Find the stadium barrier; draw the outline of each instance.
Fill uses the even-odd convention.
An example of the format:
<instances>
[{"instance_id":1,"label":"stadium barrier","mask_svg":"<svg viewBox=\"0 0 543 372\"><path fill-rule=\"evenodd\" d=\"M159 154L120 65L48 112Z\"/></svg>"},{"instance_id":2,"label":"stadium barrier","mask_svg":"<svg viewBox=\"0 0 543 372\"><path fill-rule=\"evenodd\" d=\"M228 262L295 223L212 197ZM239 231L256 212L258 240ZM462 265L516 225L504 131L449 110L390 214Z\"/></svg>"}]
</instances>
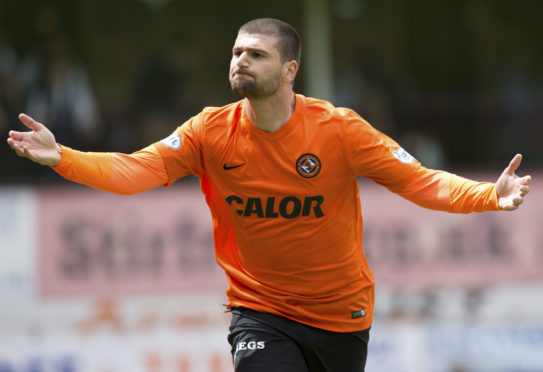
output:
<instances>
[{"instance_id":1,"label":"stadium barrier","mask_svg":"<svg viewBox=\"0 0 543 372\"><path fill-rule=\"evenodd\" d=\"M213 256L210 214L198 186L186 184L130 196L118 196L70 185L52 188L0 187L0 372L41 371L85 372L112 371L158 372L162 371L219 372L232 370L226 337L229 318L223 307L226 281ZM458 215L424 210L370 182L360 181L360 191L365 227L364 248L376 279L377 301L368 365L370 371L412 371L487 370L543 371L540 353L543 347L543 232L539 225L539 207L542 203L541 175L536 175L528 201L517 212ZM468 303L469 293L479 293L477 306Z\"/></svg>"}]
</instances>

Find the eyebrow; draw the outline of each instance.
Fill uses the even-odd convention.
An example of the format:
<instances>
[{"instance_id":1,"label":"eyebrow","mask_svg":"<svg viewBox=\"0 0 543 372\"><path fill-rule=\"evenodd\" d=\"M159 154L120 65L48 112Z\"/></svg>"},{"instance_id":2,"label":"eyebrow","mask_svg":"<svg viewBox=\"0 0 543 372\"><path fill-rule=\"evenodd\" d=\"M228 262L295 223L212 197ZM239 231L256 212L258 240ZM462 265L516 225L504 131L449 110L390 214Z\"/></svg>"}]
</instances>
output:
<instances>
[{"instance_id":1,"label":"eyebrow","mask_svg":"<svg viewBox=\"0 0 543 372\"><path fill-rule=\"evenodd\" d=\"M270 54L266 51L258 48L248 47L238 46L234 46L232 50L232 52L238 51L242 50L250 52L255 52L267 55Z\"/></svg>"}]
</instances>

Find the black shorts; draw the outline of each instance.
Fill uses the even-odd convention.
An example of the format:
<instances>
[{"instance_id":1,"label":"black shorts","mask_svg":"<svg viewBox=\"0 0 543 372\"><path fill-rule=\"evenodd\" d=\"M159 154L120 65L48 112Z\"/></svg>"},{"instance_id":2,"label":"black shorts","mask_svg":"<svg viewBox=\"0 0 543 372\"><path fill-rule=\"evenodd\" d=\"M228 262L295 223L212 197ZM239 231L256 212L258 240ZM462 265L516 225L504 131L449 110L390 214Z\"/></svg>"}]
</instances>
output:
<instances>
[{"instance_id":1,"label":"black shorts","mask_svg":"<svg viewBox=\"0 0 543 372\"><path fill-rule=\"evenodd\" d=\"M231 346L231 351L236 372L363 372L365 367L369 335L369 329L363 331L342 333L329 331L305 325L283 317L244 308L232 308L232 318L228 340Z\"/></svg>"}]
</instances>

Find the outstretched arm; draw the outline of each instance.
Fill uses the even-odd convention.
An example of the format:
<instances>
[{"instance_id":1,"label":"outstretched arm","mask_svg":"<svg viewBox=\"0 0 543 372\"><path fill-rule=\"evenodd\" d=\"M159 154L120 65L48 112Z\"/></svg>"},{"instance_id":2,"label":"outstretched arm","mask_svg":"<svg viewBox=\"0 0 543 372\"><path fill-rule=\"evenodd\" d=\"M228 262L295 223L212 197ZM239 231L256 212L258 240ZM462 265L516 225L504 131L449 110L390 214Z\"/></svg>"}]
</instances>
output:
<instances>
[{"instance_id":1,"label":"outstretched arm","mask_svg":"<svg viewBox=\"0 0 543 372\"><path fill-rule=\"evenodd\" d=\"M503 210L510 211L515 210L522 204L524 197L530 190L531 176L518 177L515 172L518 168L522 160L522 155L517 154L512 160L496 182L496 191L497 191L499 207Z\"/></svg>"},{"instance_id":2,"label":"outstretched arm","mask_svg":"<svg viewBox=\"0 0 543 372\"><path fill-rule=\"evenodd\" d=\"M413 178L406 188L398 193L407 199L427 208L459 213L469 213L475 211L480 212L492 210L499 210L512 211L518 208L530 190L531 176L518 177L515 173L522 161L522 155L516 154L495 184L470 180L447 172L428 170L424 168L420 176Z\"/></svg>"},{"instance_id":3,"label":"outstretched arm","mask_svg":"<svg viewBox=\"0 0 543 372\"><path fill-rule=\"evenodd\" d=\"M28 132L10 131L7 142L18 155L43 165L52 166L55 171L68 180L84 184L91 187L119 194L131 194L144 191L154 187L168 183L168 175L161 157L157 149L151 146L131 154L110 153L102 152L82 152L57 145L54 135L44 126L25 114L20 114L19 119L32 130Z\"/></svg>"},{"instance_id":4,"label":"outstretched arm","mask_svg":"<svg viewBox=\"0 0 543 372\"><path fill-rule=\"evenodd\" d=\"M62 151L60 147L56 144L55 138L51 131L42 124L36 121L32 117L20 113L19 120L32 131L27 132L10 131L8 140L7 141L10 147L15 151L18 156L25 157L42 165L55 166L60 162Z\"/></svg>"},{"instance_id":5,"label":"outstretched arm","mask_svg":"<svg viewBox=\"0 0 543 372\"><path fill-rule=\"evenodd\" d=\"M352 166L355 174L369 178L410 201L426 208L455 213L466 213L505 210L509 211L517 209L530 189L529 185L531 181L531 176L518 177L514 174L521 162L522 158L520 154L515 156L496 183L480 182L464 178L448 172L425 168L394 141L389 137L378 131L353 112L349 112L344 138L347 160Z\"/></svg>"}]
</instances>

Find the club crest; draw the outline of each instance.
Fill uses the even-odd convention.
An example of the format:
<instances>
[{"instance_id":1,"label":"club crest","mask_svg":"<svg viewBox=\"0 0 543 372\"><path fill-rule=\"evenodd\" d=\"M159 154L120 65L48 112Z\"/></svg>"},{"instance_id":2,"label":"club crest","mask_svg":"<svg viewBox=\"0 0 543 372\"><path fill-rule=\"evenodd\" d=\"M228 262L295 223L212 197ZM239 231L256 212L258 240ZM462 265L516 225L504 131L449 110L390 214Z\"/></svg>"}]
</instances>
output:
<instances>
[{"instance_id":1,"label":"club crest","mask_svg":"<svg viewBox=\"0 0 543 372\"><path fill-rule=\"evenodd\" d=\"M302 177L307 178L311 178L316 176L320 172L321 168L321 163L319 158L313 154L307 153L302 155L297 159L296 166L297 171Z\"/></svg>"}]
</instances>

